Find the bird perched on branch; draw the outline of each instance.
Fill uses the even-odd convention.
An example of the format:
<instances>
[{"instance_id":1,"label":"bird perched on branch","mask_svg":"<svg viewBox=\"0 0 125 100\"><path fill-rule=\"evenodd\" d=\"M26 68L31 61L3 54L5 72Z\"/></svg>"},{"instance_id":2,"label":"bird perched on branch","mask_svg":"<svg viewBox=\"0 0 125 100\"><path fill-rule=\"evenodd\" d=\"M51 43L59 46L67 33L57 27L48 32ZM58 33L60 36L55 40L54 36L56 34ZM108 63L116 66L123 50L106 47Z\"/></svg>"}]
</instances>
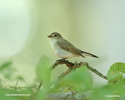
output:
<instances>
[{"instance_id":1,"label":"bird perched on branch","mask_svg":"<svg viewBox=\"0 0 125 100\"><path fill-rule=\"evenodd\" d=\"M99 57L95 55L81 50L77 48L72 44L63 38L59 33L55 32L51 33L48 37L50 39L50 43L52 47L52 48L57 56L60 58L64 59L68 59L74 57L82 56L83 57L88 56L97 58Z\"/></svg>"}]
</instances>

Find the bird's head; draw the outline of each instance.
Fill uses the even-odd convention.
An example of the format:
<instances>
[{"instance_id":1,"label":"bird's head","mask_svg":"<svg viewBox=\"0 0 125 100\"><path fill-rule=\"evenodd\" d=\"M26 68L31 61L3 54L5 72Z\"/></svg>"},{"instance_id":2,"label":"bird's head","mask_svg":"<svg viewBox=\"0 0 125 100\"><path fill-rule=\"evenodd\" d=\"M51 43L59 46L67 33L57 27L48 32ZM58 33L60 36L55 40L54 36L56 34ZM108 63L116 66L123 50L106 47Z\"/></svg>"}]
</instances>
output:
<instances>
[{"instance_id":1,"label":"bird's head","mask_svg":"<svg viewBox=\"0 0 125 100\"><path fill-rule=\"evenodd\" d=\"M61 39L62 37L58 32L55 32L51 33L48 37L48 38L55 39Z\"/></svg>"}]
</instances>

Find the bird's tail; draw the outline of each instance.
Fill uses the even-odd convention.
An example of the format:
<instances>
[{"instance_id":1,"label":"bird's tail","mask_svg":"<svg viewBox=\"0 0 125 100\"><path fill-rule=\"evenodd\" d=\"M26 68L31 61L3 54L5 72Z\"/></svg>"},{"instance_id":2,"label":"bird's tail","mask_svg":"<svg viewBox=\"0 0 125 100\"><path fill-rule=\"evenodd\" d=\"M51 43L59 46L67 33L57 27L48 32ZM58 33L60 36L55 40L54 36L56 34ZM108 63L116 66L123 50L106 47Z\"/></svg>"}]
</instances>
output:
<instances>
[{"instance_id":1,"label":"bird's tail","mask_svg":"<svg viewBox=\"0 0 125 100\"><path fill-rule=\"evenodd\" d=\"M81 51L82 55L84 56L88 56L92 57L99 58L99 57L93 54L87 52Z\"/></svg>"}]
</instances>

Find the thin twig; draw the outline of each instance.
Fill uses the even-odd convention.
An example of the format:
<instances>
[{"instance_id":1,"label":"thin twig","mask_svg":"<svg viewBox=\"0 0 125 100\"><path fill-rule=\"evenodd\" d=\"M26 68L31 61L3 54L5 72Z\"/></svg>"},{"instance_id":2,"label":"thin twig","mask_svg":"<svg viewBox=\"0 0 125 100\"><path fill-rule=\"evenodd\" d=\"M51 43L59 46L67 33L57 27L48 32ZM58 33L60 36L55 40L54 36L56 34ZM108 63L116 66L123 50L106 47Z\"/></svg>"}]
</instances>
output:
<instances>
[{"instance_id":1,"label":"thin twig","mask_svg":"<svg viewBox=\"0 0 125 100\"><path fill-rule=\"evenodd\" d=\"M87 68L99 76L107 80L107 77L100 72L93 68L88 65Z\"/></svg>"},{"instance_id":2,"label":"thin twig","mask_svg":"<svg viewBox=\"0 0 125 100\"><path fill-rule=\"evenodd\" d=\"M36 91L36 94L38 94L38 92L39 92L42 85L42 82L40 82L38 87Z\"/></svg>"},{"instance_id":3,"label":"thin twig","mask_svg":"<svg viewBox=\"0 0 125 100\"><path fill-rule=\"evenodd\" d=\"M30 100L35 100L35 98L40 90L41 86L42 86L42 82L40 82L36 90L36 92L32 91L32 93L30 97Z\"/></svg>"},{"instance_id":4,"label":"thin twig","mask_svg":"<svg viewBox=\"0 0 125 100\"><path fill-rule=\"evenodd\" d=\"M67 71L61 74L58 78L59 79L60 79L67 75L71 72L71 69L68 69Z\"/></svg>"},{"instance_id":5,"label":"thin twig","mask_svg":"<svg viewBox=\"0 0 125 100\"><path fill-rule=\"evenodd\" d=\"M74 63L70 62L67 60L58 60L60 61L56 61L51 67L51 71L53 69L57 66L61 64L65 64L69 69L65 72L60 75L59 78L61 78L65 76L70 73L72 69L81 68L79 67L87 66L87 70L88 69L96 74L102 78L107 80L107 77L100 72L90 66L89 65L87 62L83 62L77 63L78 62Z\"/></svg>"},{"instance_id":6,"label":"thin twig","mask_svg":"<svg viewBox=\"0 0 125 100\"><path fill-rule=\"evenodd\" d=\"M17 80L15 85L15 89L17 89L18 80Z\"/></svg>"}]
</instances>

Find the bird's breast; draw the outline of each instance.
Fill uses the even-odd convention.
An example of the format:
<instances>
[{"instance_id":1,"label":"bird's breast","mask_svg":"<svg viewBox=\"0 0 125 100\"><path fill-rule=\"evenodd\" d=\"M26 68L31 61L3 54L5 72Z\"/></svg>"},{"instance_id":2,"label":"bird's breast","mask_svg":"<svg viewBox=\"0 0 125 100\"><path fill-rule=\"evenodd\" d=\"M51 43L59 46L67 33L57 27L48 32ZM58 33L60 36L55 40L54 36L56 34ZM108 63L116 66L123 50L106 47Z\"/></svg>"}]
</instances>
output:
<instances>
[{"instance_id":1,"label":"bird's breast","mask_svg":"<svg viewBox=\"0 0 125 100\"><path fill-rule=\"evenodd\" d=\"M50 39L50 43L53 50L56 55L61 58L71 58L77 56L73 54L72 53L62 49L63 48L61 48L56 44L57 40Z\"/></svg>"}]
</instances>

